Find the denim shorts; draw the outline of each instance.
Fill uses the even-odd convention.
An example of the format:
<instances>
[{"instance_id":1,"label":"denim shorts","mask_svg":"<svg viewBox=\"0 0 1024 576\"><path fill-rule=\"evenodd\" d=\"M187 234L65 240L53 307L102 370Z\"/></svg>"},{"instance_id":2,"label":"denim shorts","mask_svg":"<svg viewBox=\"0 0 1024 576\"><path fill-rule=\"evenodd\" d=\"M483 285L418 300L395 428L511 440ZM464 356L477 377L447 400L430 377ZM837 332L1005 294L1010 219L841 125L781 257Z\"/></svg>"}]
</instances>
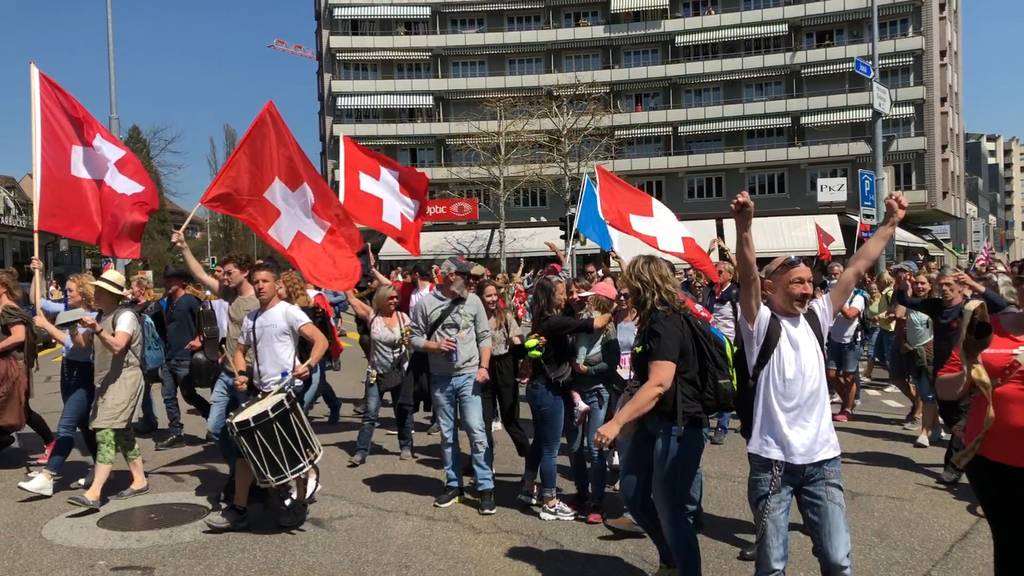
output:
<instances>
[{"instance_id":1,"label":"denim shorts","mask_svg":"<svg viewBox=\"0 0 1024 576\"><path fill-rule=\"evenodd\" d=\"M829 340L828 345L828 361L827 365L828 369L837 371L848 374L857 373L862 349L859 342L841 343Z\"/></svg>"}]
</instances>

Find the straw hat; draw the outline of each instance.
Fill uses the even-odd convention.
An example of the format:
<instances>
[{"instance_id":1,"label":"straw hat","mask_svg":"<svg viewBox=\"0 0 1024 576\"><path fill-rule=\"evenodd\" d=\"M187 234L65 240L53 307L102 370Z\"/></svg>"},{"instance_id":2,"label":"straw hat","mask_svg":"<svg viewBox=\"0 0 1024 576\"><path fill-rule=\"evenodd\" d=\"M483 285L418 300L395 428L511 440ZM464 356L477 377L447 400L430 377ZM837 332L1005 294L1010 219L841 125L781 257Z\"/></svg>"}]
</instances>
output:
<instances>
[{"instance_id":1,"label":"straw hat","mask_svg":"<svg viewBox=\"0 0 1024 576\"><path fill-rule=\"evenodd\" d=\"M94 288L101 289L121 297L125 296L126 286L126 282L125 277L114 269L110 269L102 273L102 275L93 282Z\"/></svg>"}]
</instances>

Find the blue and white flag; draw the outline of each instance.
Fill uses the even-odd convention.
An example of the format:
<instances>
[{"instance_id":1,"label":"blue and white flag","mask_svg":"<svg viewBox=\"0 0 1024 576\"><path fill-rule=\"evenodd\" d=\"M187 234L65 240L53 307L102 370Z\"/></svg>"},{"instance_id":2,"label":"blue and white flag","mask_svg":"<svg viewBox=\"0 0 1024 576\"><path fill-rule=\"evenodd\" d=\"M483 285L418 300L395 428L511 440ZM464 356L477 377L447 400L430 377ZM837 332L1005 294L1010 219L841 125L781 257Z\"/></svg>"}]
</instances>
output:
<instances>
[{"instance_id":1,"label":"blue and white flag","mask_svg":"<svg viewBox=\"0 0 1024 576\"><path fill-rule=\"evenodd\" d=\"M606 251L611 251L615 249L615 242L616 232L610 228L600 212L600 203L597 190L589 176L585 174L581 187L580 201L578 209L576 230L585 237Z\"/></svg>"}]
</instances>

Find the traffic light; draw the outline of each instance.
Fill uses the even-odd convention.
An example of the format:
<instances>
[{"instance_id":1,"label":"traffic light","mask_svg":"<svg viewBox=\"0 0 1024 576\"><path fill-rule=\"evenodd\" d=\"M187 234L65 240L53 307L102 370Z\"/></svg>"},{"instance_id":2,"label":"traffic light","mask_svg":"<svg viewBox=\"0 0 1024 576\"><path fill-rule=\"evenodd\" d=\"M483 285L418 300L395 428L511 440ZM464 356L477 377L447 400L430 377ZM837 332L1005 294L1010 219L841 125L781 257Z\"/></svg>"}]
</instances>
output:
<instances>
[{"instance_id":1,"label":"traffic light","mask_svg":"<svg viewBox=\"0 0 1024 576\"><path fill-rule=\"evenodd\" d=\"M564 243L568 240L569 226L569 221L567 216L559 216L559 222L560 238Z\"/></svg>"},{"instance_id":2,"label":"traffic light","mask_svg":"<svg viewBox=\"0 0 1024 576\"><path fill-rule=\"evenodd\" d=\"M209 261L209 266L210 270L212 270L216 269L217 265L217 256L210 256Z\"/></svg>"}]
</instances>

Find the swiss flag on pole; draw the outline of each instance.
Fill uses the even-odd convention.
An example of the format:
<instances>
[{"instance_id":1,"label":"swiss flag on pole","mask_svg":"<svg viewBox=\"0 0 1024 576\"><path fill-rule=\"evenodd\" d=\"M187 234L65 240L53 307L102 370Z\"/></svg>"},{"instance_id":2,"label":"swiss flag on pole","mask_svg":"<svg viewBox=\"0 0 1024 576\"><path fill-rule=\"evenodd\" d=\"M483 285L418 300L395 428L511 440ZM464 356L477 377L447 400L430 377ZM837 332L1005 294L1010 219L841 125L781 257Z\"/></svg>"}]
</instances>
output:
<instances>
[{"instance_id":1,"label":"swiss flag on pole","mask_svg":"<svg viewBox=\"0 0 1024 576\"><path fill-rule=\"evenodd\" d=\"M598 165L596 169L597 174L601 211L609 225L619 231L641 240L657 250L679 257L701 272L711 281L717 283L719 279L714 263L692 236L684 222L679 221L670 209L648 194L628 184L613 173Z\"/></svg>"},{"instance_id":2,"label":"swiss flag on pole","mask_svg":"<svg viewBox=\"0 0 1024 576\"><path fill-rule=\"evenodd\" d=\"M412 255L420 255L419 243L429 183L427 176L415 168L403 166L391 158L363 147L347 136L343 136L340 157L341 177L339 183L339 195L345 209L355 222L374 229L392 238Z\"/></svg>"},{"instance_id":3,"label":"swiss flag on pole","mask_svg":"<svg viewBox=\"0 0 1024 576\"><path fill-rule=\"evenodd\" d=\"M836 240L817 223L815 225L816 229L818 249L818 259L824 262L831 262L832 258L832 254L829 247Z\"/></svg>"},{"instance_id":4,"label":"swiss flag on pole","mask_svg":"<svg viewBox=\"0 0 1024 576\"><path fill-rule=\"evenodd\" d=\"M297 143L272 102L267 102L199 202L215 211L241 220L271 246L281 253L312 283L320 287L338 290L348 290L354 287L361 275L361 266L356 253L364 244L362 237L334 194Z\"/></svg>"},{"instance_id":5,"label":"swiss flag on pole","mask_svg":"<svg viewBox=\"0 0 1024 576\"><path fill-rule=\"evenodd\" d=\"M150 214L159 208L159 199L156 187L140 160L99 122L71 95L32 64L30 68L33 146L33 179L38 209L36 228L98 246L103 254L120 258L138 258L141 253L141 238Z\"/></svg>"}]
</instances>

